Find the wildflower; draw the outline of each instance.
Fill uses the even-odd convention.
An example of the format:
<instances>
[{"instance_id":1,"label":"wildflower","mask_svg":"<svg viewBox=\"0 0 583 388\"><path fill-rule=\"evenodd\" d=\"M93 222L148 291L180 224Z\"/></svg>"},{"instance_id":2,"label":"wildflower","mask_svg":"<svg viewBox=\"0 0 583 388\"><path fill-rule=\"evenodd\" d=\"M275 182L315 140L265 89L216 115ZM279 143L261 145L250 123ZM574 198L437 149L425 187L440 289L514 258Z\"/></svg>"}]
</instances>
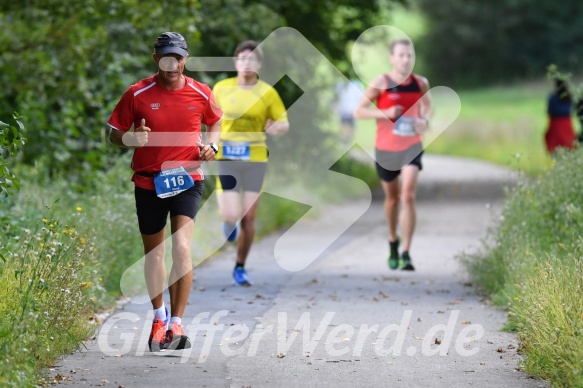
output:
<instances>
[{"instance_id":1,"label":"wildflower","mask_svg":"<svg viewBox=\"0 0 583 388\"><path fill-rule=\"evenodd\" d=\"M88 288L92 286L92 283L89 281L86 282L81 284L80 289L82 290Z\"/></svg>"},{"instance_id":2,"label":"wildflower","mask_svg":"<svg viewBox=\"0 0 583 388\"><path fill-rule=\"evenodd\" d=\"M48 222L47 218L43 218L42 221L43 223L47 223Z\"/></svg>"},{"instance_id":3,"label":"wildflower","mask_svg":"<svg viewBox=\"0 0 583 388\"><path fill-rule=\"evenodd\" d=\"M82 208L78 206L77 208L76 206L76 211L79 212L83 211L82 210Z\"/></svg>"}]
</instances>

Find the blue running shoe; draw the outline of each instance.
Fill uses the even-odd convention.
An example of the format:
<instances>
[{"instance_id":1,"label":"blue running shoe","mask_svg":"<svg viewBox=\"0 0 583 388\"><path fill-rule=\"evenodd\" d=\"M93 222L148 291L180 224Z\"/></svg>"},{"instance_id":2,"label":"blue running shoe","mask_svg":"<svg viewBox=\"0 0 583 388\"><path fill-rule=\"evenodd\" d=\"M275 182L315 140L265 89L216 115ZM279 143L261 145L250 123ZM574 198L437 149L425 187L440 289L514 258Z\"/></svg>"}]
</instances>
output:
<instances>
[{"instance_id":1,"label":"blue running shoe","mask_svg":"<svg viewBox=\"0 0 583 388\"><path fill-rule=\"evenodd\" d=\"M227 223L223 223L222 225L224 234L227 239L227 241L232 242L236 241L236 240L238 236L238 229L239 229L238 225L229 224Z\"/></svg>"},{"instance_id":2,"label":"blue running shoe","mask_svg":"<svg viewBox=\"0 0 583 388\"><path fill-rule=\"evenodd\" d=\"M249 279L248 275L244 267L238 266L234 269L233 274L234 283L235 285L244 286L250 286L253 284Z\"/></svg>"}]
</instances>

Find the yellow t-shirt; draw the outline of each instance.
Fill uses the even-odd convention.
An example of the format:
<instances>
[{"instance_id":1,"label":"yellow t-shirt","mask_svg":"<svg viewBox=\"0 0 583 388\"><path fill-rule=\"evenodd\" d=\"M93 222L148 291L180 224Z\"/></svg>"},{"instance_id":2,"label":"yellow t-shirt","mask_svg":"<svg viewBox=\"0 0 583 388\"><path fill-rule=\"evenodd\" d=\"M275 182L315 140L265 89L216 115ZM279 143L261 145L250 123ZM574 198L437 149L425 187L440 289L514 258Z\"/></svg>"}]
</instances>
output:
<instances>
[{"instance_id":1,"label":"yellow t-shirt","mask_svg":"<svg viewBox=\"0 0 583 388\"><path fill-rule=\"evenodd\" d=\"M217 105L221 108L224 114L222 120L221 137L217 159L242 160L261 162L267 161L266 135L264 131L265 125L268 119L279 122L287 122L287 115L284 104L276 90L268 84L260 80L253 87L248 89L239 87L236 77L223 80L217 83L213 89Z\"/></svg>"}]
</instances>

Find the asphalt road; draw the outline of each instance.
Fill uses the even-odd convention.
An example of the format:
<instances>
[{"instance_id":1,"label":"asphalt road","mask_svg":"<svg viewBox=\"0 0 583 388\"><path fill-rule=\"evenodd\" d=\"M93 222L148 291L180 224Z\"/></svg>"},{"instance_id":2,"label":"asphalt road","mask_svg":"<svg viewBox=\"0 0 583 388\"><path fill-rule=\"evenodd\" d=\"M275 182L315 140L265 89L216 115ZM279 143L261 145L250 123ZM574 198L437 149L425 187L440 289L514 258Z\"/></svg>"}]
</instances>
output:
<instances>
[{"instance_id":1,"label":"asphalt road","mask_svg":"<svg viewBox=\"0 0 583 388\"><path fill-rule=\"evenodd\" d=\"M282 232L264 238L252 247L248 268L255 285L249 289L232 286L230 275L235 260L232 247L197 268L189 305L183 323L194 344L191 350L149 353L147 343L152 317L147 305L127 303L105 321L95 339L87 342L86 349L64 357L49 373L63 384L81 386L144 387L179 386L208 387L356 387L394 386L399 387L539 387L547 385L516 369L520 360L517 337L501 330L506 320L506 313L491 306L486 299L478 295L458 259L459 254L476 250L500 208L504 187L515 182L516 176L507 170L480 162L446 157L426 156L419 186L417 229L411 254L417 271L409 273L389 270L386 263L387 247L382 198L374 194L371 206L319 259L302 271L290 272L281 268L274 259L274 248ZM351 217L367 204L366 199L331 206L320 218L308 224L305 233L313 237L335 225L340 217Z\"/></svg>"}]
</instances>

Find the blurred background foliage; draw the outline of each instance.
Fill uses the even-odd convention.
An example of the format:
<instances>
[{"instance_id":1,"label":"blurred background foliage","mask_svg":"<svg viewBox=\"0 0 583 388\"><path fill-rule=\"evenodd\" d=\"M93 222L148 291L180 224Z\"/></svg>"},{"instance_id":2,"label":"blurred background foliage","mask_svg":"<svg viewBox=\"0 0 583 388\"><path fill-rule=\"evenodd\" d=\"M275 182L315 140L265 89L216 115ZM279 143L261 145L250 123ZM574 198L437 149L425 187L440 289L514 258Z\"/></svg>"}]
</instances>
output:
<instances>
[{"instance_id":1,"label":"blurred background foliage","mask_svg":"<svg viewBox=\"0 0 583 388\"><path fill-rule=\"evenodd\" d=\"M481 86L527 79L538 79L549 64L553 63L562 68L574 70L580 68L582 64L583 47L580 43L583 38L583 30L573 27L583 23L583 2L570 0L559 3L552 0L508 0L479 1L452 0L436 2L431 0L416 0L416 4L420 12L425 16L428 32L419 43L418 48L428 65L428 74L434 81L455 87Z\"/></svg>"},{"instance_id":2,"label":"blurred background foliage","mask_svg":"<svg viewBox=\"0 0 583 388\"><path fill-rule=\"evenodd\" d=\"M397 9L410 9L408 22L400 24L406 33L421 23L421 34L414 36L417 47L418 65L434 84L457 88L498 84L540 78L548 64L553 63L568 72L581 66L581 41L583 30L571 27L583 18L582 3L570 0L557 6L549 0L480 1L380 0L365 2L350 0L303 1L201 0L150 1L124 0L119 1L93 0L86 1L28 0L18 2L0 0L0 43L3 49L0 58L0 117L9 117L15 110L23 114L28 142L20 162L41 165L48 176L63 175L80 190L90 190L93 186L94 171L106 168L120 151L107 144L105 124L113 107L128 86L155 71L151 57L153 41L160 32L168 30L182 31L189 43L191 56L230 56L237 43L246 39L261 41L280 26L294 27L348 77L353 75L346 46L370 26L394 23ZM330 143L326 123L331 117L321 113L330 101L319 100L310 106L313 117L311 142L324 146ZM285 77L276 86L288 107L304 92ZM204 74L189 74L211 84L227 75L209 72ZM308 149L308 144L298 144L298 150Z\"/></svg>"},{"instance_id":3,"label":"blurred background foliage","mask_svg":"<svg viewBox=\"0 0 583 388\"><path fill-rule=\"evenodd\" d=\"M308 2L300 0L290 1L196 0L154 1L123 0L119 1L91 0L82 2L53 0L28 0L17 2L2 0L0 16L0 44L2 48L0 80L3 86L0 90L0 117L8 117L14 111L21 112L25 118L29 142L23 152L21 161L26 164L39 163L48 175L62 174L80 190L91 189L93 172L111 165L111 157L120 152L107 143L104 128L112 109L129 85L156 71L151 58L153 42L161 32L169 30L179 31L186 36L191 56L230 56L238 42L248 39L262 40L278 27L289 26L297 29L332 60L345 60L345 42L368 25L372 25L380 3L375 1L363 4L356 0ZM278 86L286 103L294 102L301 92L292 82ZM221 74L205 74L203 80L212 84Z\"/></svg>"}]
</instances>

